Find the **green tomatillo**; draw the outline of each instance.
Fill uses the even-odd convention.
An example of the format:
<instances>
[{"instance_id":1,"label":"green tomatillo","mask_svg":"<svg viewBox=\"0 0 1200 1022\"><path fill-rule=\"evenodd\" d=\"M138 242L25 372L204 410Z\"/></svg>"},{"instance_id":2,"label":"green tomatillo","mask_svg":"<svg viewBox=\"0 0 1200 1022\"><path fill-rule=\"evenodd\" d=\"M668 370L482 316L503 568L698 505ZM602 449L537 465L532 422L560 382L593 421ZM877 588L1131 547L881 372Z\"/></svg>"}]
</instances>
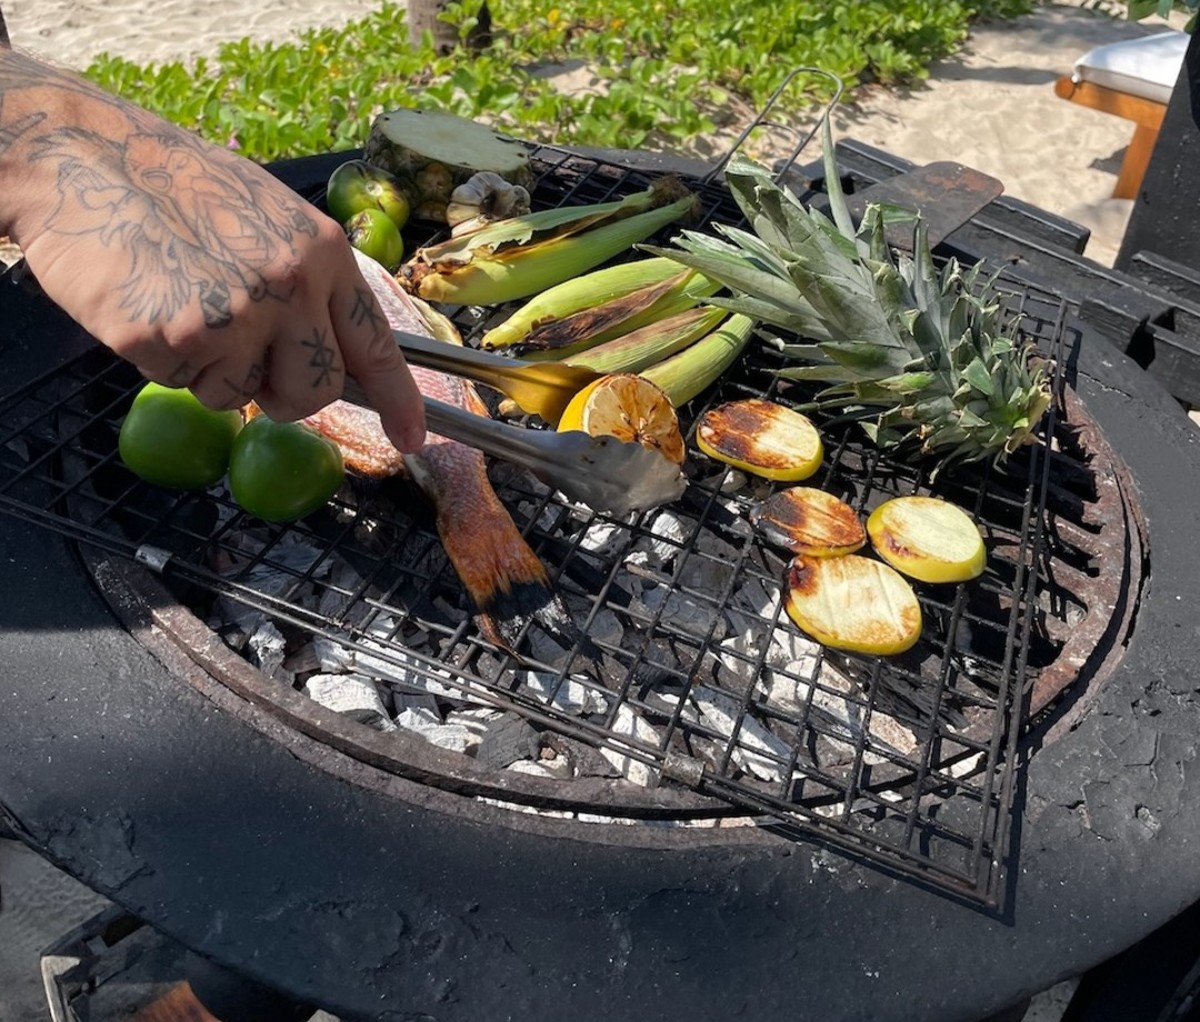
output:
<instances>
[{"instance_id":1,"label":"green tomatillo","mask_svg":"<svg viewBox=\"0 0 1200 1022\"><path fill-rule=\"evenodd\" d=\"M404 247L400 232L389 218L379 210L368 209L355 214L346 224L347 236L354 247L392 272L398 268L403 257Z\"/></svg>"},{"instance_id":2,"label":"green tomatillo","mask_svg":"<svg viewBox=\"0 0 1200 1022\"><path fill-rule=\"evenodd\" d=\"M327 183L326 206L331 216L344 226L352 217L366 209L380 209L401 231L407 223L411 212L410 202L399 179L361 159L346 161L334 170Z\"/></svg>"},{"instance_id":3,"label":"green tomatillo","mask_svg":"<svg viewBox=\"0 0 1200 1022\"><path fill-rule=\"evenodd\" d=\"M215 411L202 404L189 390L166 387L149 381L137 393L120 429L118 447L121 461L140 478L157 485L178 489L204 489L218 482L226 474L234 442L243 422L237 410Z\"/></svg>"},{"instance_id":4,"label":"green tomatillo","mask_svg":"<svg viewBox=\"0 0 1200 1022\"><path fill-rule=\"evenodd\" d=\"M261 414L248 422L238 435L229 460L229 488L237 504L248 513L269 522L284 522L299 519L323 506L338 490L344 478L344 463L337 444L302 423L275 421Z\"/></svg>"}]
</instances>

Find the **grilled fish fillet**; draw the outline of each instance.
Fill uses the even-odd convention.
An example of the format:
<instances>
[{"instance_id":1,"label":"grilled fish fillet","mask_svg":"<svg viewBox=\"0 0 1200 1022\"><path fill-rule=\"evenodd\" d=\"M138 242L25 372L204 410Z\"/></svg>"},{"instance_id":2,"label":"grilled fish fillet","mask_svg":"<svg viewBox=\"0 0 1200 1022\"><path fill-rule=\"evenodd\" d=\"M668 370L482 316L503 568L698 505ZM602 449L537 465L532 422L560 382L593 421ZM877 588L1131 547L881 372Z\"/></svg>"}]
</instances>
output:
<instances>
[{"instance_id":1,"label":"grilled fish fillet","mask_svg":"<svg viewBox=\"0 0 1200 1022\"><path fill-rule=\"evenodd\" d=\"M554 637L570 645L578 633L565 606L554 590L544 567L521 534L489 482L483 453L456 441L429 432L425 445L416 455L403 455L390 444L375 412L338 400L305 421L340 445L348 469L373 479L406 474L434 505L438 533L444 548L473 605L477 625L486 639L512 652L524 627L534 619ZM392 328L429 336L432 332L416 305L381 265L356 251L361 271L381 305ZM470 381L413 365L410 370L423 394L486 416L488 411Z\"/></svg>"}]
</instances>

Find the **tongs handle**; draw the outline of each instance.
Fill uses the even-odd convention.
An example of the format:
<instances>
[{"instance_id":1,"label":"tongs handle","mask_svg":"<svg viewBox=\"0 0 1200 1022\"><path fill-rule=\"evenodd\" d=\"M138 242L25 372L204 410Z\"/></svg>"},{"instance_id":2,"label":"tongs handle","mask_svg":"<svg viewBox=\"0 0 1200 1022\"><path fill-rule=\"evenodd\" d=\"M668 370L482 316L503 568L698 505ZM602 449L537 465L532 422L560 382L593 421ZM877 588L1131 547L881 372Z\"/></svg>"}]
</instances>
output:
<instances>
[{"instance_id":1,"label":"tongs handle","mask_svg":"<svg viewBox=\"0 0 1200 1022\"><path fill-rule=\"evenodd\" d=\"M507 357L394 329L393 335L406 360L415 365L470 379L492 387L502 392L528 413L537 415L551 425L556 425L571 398L599 376L593 371L556 362L524 362Z\"/></svg>"},{"instance_id":2,"label":"tongs handle","mask_svg":"<svg viewBox=\"0 0 1200 1022\"><path fill-rule=\"evenodd\" d=\"M427 425L432 432L454 439L494 456L539 474L539 470L546 466L548 459L547 447L558 434L537 429L530 429L507 425L439 400L427 397L424 401Z\"/></svg>"}]
</instances>

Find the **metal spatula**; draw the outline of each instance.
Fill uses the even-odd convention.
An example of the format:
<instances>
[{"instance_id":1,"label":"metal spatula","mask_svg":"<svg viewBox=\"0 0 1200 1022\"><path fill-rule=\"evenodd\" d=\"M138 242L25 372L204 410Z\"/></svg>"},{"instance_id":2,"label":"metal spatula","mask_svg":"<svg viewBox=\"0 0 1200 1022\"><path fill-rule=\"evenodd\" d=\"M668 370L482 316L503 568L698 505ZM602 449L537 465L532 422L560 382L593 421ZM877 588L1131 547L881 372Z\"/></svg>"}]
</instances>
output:
<instances>
[{"instance_id":1,"label":"metal spatula","mask_svg":"<svg viewBox=\"0 0 1200 1022\"><path fill-rule=\"evenodd\" d=\"M424 400L428 429L527 469L552 488L592 508L618 515L667 503L682 496L687 482L679 466L649 447L608 436L594 437L580 431L557 432L509 425L478 415L426 396ZM371 407L359 385L347 379L342 398L364 407Z\"/></svg>"}]
</instances>

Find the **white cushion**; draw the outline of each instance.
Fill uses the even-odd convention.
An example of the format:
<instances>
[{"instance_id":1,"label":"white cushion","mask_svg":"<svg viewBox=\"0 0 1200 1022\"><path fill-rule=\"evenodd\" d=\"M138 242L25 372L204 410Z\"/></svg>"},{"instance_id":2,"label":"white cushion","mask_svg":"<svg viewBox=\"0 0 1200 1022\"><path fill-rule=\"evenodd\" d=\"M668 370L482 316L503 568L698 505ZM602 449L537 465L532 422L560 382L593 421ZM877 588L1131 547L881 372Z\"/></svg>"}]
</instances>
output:
<instances>
[{"instance_id":1,"label":"white cushion","mask_svg":"<svg viewBox=\"0 0 1200 1022\"><path fill-rule=\"evenodd\" d=\"M1075 63L1072 77L1075 82L1084 81L1165 104L1169 102L1190 38L1186 32L1172 30L1140 38L1098 47L1088 52Z\"/></svg>"}]
</instances>

